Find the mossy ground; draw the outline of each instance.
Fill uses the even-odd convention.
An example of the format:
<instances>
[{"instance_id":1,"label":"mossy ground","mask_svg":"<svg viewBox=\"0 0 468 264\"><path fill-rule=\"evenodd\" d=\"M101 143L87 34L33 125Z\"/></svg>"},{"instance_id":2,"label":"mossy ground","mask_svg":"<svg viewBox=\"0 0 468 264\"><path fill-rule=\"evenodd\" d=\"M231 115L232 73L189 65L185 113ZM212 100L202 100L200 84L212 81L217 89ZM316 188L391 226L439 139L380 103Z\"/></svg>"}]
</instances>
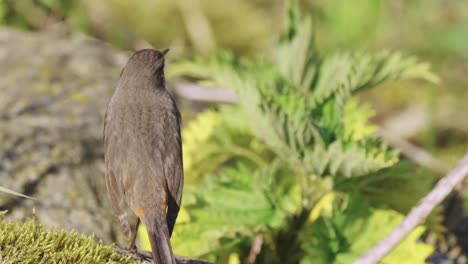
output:
<instances>
[{"instance_id":1,"label":"mossy ground","mask_svg":"<svg viewBox=\"0 0 468 264\"><path fill-rule=\"evenodd\" d=\"M23 223L19 222L10 222L0 219L0 263L21 263L25 264L32 263L115 263L134 263L130 257L120 255L114 252L112 246L107 245L103 245L101 241L96 241L94 235L81 235L74 232L59 231L54 229L47 231L42 223L31 217Z\"/></svg>"}]
</instances>

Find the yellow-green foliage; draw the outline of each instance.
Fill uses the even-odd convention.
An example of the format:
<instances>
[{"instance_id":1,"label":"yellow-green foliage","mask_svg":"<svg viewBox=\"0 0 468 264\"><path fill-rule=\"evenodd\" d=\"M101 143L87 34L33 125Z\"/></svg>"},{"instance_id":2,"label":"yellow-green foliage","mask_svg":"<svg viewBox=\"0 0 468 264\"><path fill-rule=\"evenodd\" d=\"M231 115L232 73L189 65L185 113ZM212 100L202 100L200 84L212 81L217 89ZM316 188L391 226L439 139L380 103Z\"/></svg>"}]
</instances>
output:
<instances>
[{"instance_id":1,"label":"yellow-green foliage","mask_svg":"<svg viewBox=\"0 0 468 264\"><path fill-rule=\"evenodd\" d=\"M134 263L130 257L126 257L115 253L112 247L103 245L101 241L97 242L93 236L80 235L75 232L58 231L53 229L47 232L43 224L32 218L23 223L13 222L8 222L0 219L0 263L21 263L25 264L50 263Z\"/></svg>"},{"instance_id":2,"label":"yellow-green foliage","mask_svg":"<svg viewBox=\"0 0 468 264\"><path fill-rule=\"evenodd\" d=\"M329 196L325 203L334 207L329 210L325 210L320 217L316 221L312 221L305 227L301 237L303 241L303 247L307 254L302 263L307 264L333 263L342 264L351 263L390 233L403 219L404 215L394 210L382 209L374 209L369 206L368 201L359 195L344 196L339 194ZM433 246L417 241L424 231L425 227L419 226L405 239L386 256L380 263L384 264L399 263L424 263L426 258L434 251Z\"/></svg>"},{"instance_id":3,"label":"yellow-green foliage","mask_svg":"<svg viewBox=\"0 0 468 264\"><path fill-rule=\"evenodd\" d=\"M247 125L239 113L240 109L236 107L231 107L226 106L220 107L219 111L207 110L201 113L183 129L182 133L183 141L184 168L187 183L196 181L200 176L208 171L214 171L221 165L234 158L241 159L257 165L265 165L267 159L271 156L265 145L255 138L250 132Z\"/></svg>"},{"instance_id":4,"label":"yellow-green foliage","mask_svg":"<svg viewBox=\"0 0 468 264\"><path fill-rule=\"evenodd\" d=\"M209 259L224 264L235 253L243 263L253 243L252 238L259 234L265 239L256 263L350 263L369 249L387 233L430 187L431 178L418 173L399 160L397 152L389 148L374 134L376 128L368 123L374 111L353 96L358 92L386 82L417 78L437 83L437 78L429 69L428 65L397 53L340 53L321 56L315 48L310 18L300 15L298 1L290 0L288 11L288 26L275 47L274 58L240 58L226 52L211 57L178 62L172 65L169 77L182 75L200 80L204 85L231 88L240 100L236 105L223 106L217 111L204 112L187 126L183 133L188 184L185 186L183 206L187 213L186 221L177 223L172 241L176 253ZM405 255L415 263L420 263L432 250L418 246L413 239L395 254ZM329 199L335 195L345 202Z\"/></svg>"}]
</instances>

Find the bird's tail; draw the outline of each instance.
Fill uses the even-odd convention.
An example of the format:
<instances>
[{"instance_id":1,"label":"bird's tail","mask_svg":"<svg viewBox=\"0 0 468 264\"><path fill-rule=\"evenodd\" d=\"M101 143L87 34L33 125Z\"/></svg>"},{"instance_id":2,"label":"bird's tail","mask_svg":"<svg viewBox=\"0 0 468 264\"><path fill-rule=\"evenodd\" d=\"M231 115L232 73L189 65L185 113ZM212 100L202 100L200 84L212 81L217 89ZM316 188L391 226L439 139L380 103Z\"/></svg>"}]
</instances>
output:
<instances>
[{"instance_id":1,"label":"bird's tail","mask_svg":"<svg viewBox=\"0 0 468 264\"><path fill-rule=\"evenodd\" d=\"M142 221L146 226L152 251L153 260L155 264L175 264L175 258L172 250L168 228L166 221L166 216L164 210L155 210L144 215Z\"/></svg>"},{"instance_id":2,"label":"bird's tail","mask_svg":"<svg viewBox=\"0 0 468 264\"><path fill-rule=\"evenodd\" d=\"M171 237L173 232L174 227L180 208L175 199L170 195L168 197L168 204L167 215L166 220L167 218L167 224L169 233L169 237Z\"/></svg>"}]
</instances>

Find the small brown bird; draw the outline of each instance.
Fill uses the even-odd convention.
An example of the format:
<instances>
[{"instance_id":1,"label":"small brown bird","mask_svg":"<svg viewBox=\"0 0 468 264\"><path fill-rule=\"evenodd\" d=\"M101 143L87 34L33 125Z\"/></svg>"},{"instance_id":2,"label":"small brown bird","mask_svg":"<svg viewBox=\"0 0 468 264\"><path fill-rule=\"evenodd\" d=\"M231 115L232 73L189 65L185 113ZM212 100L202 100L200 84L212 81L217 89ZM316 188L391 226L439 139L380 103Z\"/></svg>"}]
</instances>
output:
<instances>
[{"instance_id":1,"label":"small brown bird","mask_svg":"<svg viewBox=\"0 0 468 264\"><path fill-rule=\"evenodd\" d=\"M116 90L107 108L104 126L104 138L106 173L106 184L113 211L119 221L124 234L128 240L132 237L131 248L135 248L136 231L140 220L147 227L154 263L164 264L175 263L170 239L181 204L183 184L183 167L180 128L181 117L176 104L170 94L165 88L164 69L165 56L168 50L160 51L145 49L137 52L132 56L122 71ZM135 232L133 236L126 216L126 206L130 207L138 218Z\"/></svg>"}]
</instances>

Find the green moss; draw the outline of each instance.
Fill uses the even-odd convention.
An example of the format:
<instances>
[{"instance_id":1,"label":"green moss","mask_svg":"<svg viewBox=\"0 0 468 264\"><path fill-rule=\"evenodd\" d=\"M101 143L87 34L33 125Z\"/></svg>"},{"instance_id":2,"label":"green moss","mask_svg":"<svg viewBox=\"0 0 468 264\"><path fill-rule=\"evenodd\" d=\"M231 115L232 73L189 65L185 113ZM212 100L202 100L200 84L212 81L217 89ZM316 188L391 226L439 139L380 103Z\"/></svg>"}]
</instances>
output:
<instances>
[{"instance_id":1,"label":"green moss","mask_svg":"<svg viewBox=\"0 0 468 264\"><path fill-rule=\"evenodd\" d=\"M0 259L4 263L109 263L134 263L130 257L120 255L115 252L111 246L103 245L101 241L97 242L93 236L80 235L75 232L58 231L53 229L48 233L43 224L39 222L34 218L30 218L23 223L15 222L8 222L0 219ZM0 215L1 219L4 213Z\"/></svg>"}]
</instances>

